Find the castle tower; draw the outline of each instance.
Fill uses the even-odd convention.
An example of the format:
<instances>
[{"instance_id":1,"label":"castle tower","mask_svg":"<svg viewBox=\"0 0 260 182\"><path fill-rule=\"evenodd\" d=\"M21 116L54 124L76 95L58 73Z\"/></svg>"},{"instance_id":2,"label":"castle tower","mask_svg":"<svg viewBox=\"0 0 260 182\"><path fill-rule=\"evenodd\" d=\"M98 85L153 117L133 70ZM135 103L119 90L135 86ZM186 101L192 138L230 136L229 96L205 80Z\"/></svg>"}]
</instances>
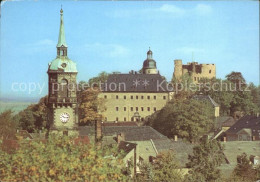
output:
<instances>
[{"instance_id":1,"label":"castle tower","mask_svg":"<svg viewBox=\"0 0 260 182\"><path fill-rule=\"evenodd\" d=\"M57 49L57 54L56 58L49 64L47 73L48 73L48 83L49 88L48 93L48 124L50 133L56 133L66 135L78 135L78 106L77 102L76 81L77 71L76 67L76 63L69 59L67 55L67 49L68 47L66 43L63 16L63 11L61 8L60 13L60 25L58 43L56 47Z\"/></svg>"},{"instance_id":2,"label":"castle tower","mask_svg":"<svg viewBox=\"0 0 260 182\"><path fill-rule=\"evenodd\" d=\"M174 61L174 73L173 78L177 79L178 80L182 77L183 73L182 72L182 60L181 59L177 59L175 60Z\"/></svg>"},{"instance_id":3,"label":"castle tower","mask_svg":"<svg viewBox=\"0 0 260 182\"><path fill-rule=\"evenodd\" d=\"M147 53L147 58L143 63L143 70L142 68L143 74L158 74L157 68L156 66L156 62L157 61L153 60L153 53L150 49L149 47L149 51Z\"/></svg>"}]
</instances>

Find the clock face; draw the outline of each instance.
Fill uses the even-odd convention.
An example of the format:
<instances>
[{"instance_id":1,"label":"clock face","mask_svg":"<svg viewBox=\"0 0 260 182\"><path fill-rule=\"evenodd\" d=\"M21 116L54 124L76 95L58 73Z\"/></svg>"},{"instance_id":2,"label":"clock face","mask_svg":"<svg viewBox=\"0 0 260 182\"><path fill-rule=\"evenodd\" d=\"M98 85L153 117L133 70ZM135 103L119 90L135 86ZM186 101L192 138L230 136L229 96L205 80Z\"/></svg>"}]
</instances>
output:
<instances>
[{"instance_id":1,"label":"clock face","mask_svg":"<svg viewBox=\"0 0 260 182\"><path fill-rule=\"evenodd\" d=\"M60 118L61 122L65 123L69 121L70 115L67 113L62 113L60 116Z\"/></svg>"}]
</instances>

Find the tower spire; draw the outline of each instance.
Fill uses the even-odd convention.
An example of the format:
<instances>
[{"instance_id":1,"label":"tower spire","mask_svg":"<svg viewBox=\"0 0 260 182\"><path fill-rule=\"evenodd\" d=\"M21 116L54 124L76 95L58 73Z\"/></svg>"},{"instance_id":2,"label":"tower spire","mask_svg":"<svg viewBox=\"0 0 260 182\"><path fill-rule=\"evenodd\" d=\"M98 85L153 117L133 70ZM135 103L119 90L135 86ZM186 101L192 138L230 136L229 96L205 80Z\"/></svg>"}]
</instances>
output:
<instances>
[{"instance_id":1,"label":"tower spire","mask_svg":"<svg viewBox=\"0 0 260 182\"><path fill-rule=\"evenodd\" d=\"M60 22L59 37L57 47L61 47L63 45L65 47L67 47L65 36L64 24L63 17L63 10L61 5L60 16Z\"/></svg>"},{"instance_id":2,"label":"tower spire","mask_svg":"<svg viewBox=\"0 0 260 182\"><path fill-rule=\"evenodd\" d=\"M63 56L67 56L67 47L68 47L66 43L65 34L64 26L63 15L63 10L61 5L60 16L60 24L59 35L57 47L57 55L58 57Z\"/></svg>"}]
</instances>

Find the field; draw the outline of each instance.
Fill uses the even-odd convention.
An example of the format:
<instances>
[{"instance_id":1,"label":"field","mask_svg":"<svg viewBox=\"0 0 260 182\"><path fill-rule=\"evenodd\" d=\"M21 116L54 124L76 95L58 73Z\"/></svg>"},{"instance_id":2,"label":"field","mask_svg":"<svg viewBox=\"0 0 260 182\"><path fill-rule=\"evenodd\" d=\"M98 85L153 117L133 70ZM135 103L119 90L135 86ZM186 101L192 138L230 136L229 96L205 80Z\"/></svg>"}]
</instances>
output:
<instances>
[{"instance_id":1,"label":"field","mask_svg":"<svg viewBox=\"0 0 260 182\"><path fill-rule=\"evenodd\" d=\"M27 102L6 102L0 101L0 113L4 112L6 110L10 109L15 113L17 113L23 110L29 106L30 104L34 104L33 103Z\"/></svg>"}]
</instances>

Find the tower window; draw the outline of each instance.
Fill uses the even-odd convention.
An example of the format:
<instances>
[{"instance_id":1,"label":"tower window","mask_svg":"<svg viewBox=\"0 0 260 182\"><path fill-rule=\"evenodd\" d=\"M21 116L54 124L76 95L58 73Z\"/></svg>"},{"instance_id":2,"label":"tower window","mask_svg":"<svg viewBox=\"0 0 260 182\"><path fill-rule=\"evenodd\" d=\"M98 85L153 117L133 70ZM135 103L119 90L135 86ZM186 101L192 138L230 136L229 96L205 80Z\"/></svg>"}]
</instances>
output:
<instances>
[{"instance_id":1,"label":"tower window","mask_svg":"<svg viewBox=\"0 0 260 182\"><path fill-rule=\"evenodd\" d=\"M131 96L131 99L133 99L133 96Z\"/></svg>"},{"instance_id":2,"label":"tower window","mask_svg":"<svg viewBox=\"0 0 260 182\"><path fill-rule=\"evenodd\" d=\"M150 96L147 96L148 101L150 98Z\"/></svg>"},{"instance_id":3,"label":"tower window","mask_svg":"<svg viewBox=\"0 0 260 182\"><path fill-rule=\"evenodd\" d=\"M156 96L154 96L155 101L156 100Z\"/></svg>"},{"instance_id":4,"label":"tower window","mask_svg":"<svg viewBox=\"0 0 260 182\"><path fill-rule=\"evenodd\" d=\"M154 107L154 111L155 113L157 109L155 108L157 107Z\"/></svg>"},{"instance_id":5,"label":"tower window","mask_svg":"<svg viewBox=\"0 0 260 182\"><path fill-rule=\"evenodd\" d=\"M116 119L117 122L119 120L117 116Z\"/></svg>"},{"instance_id":6,"label":"tower window","mask_svg":"<svg viewBox=\"0 0 260 182\"><path fill-rule=\"evenodd\" d=\"M141 99L144 99L144 96L141 96Z\"/></svg>"},{"instance_id":7,"label":"tower window","mask_svg":"<svg viewBox=\"0 0 260 182\"><path fill-rule=\"evenodd\" d=\"M136 96L136 99L138 99L138 96Z\"/></svg>"},{"instance_id":8,"label":"tower window","mask_svg":"<svg viewBox=\"0 0 260 182\"><path fill-rule=\"evenodd\" d=\"M166 100L166 96L163 96L163 99Z\"/></svg>"},{"instance_id":9,"label":"tower window","mask_svg":"<svg viewBox=\"0 0 260 182\"><path fill-rule=\"evenodd\" d=\"M119 111L119 107L116 107L116 111Z\"/></svg>"},{"instance_id":10,"label":"tower window","mask_svg":"<svg viewBox=\"0 0 260 182\"><path fill-rule=\"evenodd\" d=\"M124 96L124 99L126 99L126 96Z\"/></svg>"},{"instance_id":11,"label":"tower window","mask_svg":"<svg viewBox=\"0 0 260 182\"><path fill-rule=\"evenodd\" d=\"M150 107L147 107L147 111L150 111Z\"/></svg>"},{"instance_id":12,"label":"tower window","mask_svg":"<svg viewBox=\"0 0 260 182\"><path fill-rule=\"evenodd\" d=\"M209 73L211 73L211 70L209 70Z\"/></svg>"},{"instance_id":13,"label":"tower window","mask_svg":"<svg viewBox=\"0 0 260 182\"><path fill-rule=\"evenodd\" d=\"M116 99L119 99L119 97L120 96L116 95Z\"/></svg>"},{"instance_id":14,"label":"tower window","mask_svg":"<svg viewBox=\"0 0 260 182\"><path fill-rule=\"evenodd\" d=\"M138 107L136 107L136 111L138 111Z\"/></svg>"},{"instance_id":15,"label":"tower window","mask_svg":"<svg viewBox=\"0 0 260 182\"><path fill-rule=\"evenodd\" d=\"M126 111L126 107L124 107L124 111Z\"/></svg>"},{"instance_id":16,"label":"tower window","mask_svg":"<svg viewBox=\"0 0 260 182\"><path fill-rule=\"evenodd\" d=\"M144 107L141 107L141 111L144 111Z\"/></svg>"},{"instance_id":17,"label":"tower window","mask_svg":"<svg viewBox=\"0 0 260 182\"><path fill-rule=\"evenodd\" d=\"M133 111L133 107L131 107L131 111Z\"/></svg>"},{"instance_id":18,"label":"tower window","mask_svg":"<svg viewBox=\"0 0 260 182\"><path fill-rule=\"evenodd\" d=\"M126 121L126 117L124 117L124 121Z\"/></svg>"}]
</instances>

